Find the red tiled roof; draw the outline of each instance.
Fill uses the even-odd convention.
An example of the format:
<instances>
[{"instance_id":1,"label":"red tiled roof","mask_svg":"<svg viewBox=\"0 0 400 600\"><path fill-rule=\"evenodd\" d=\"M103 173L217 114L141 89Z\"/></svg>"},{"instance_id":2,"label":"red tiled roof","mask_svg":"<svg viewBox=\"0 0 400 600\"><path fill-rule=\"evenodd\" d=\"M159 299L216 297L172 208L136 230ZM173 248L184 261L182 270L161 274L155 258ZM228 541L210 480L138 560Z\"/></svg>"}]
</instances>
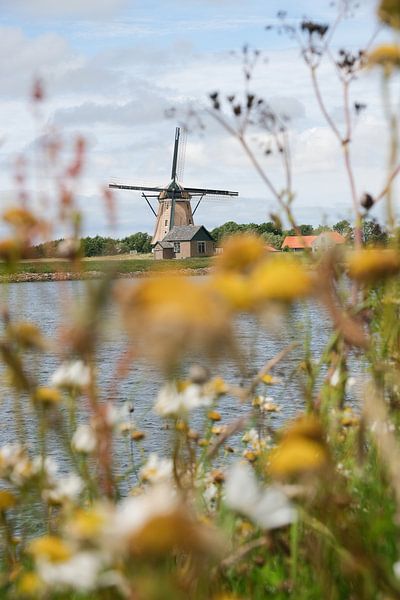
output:
<instances>
[{"instance_id":1,"label":"red tiled roof","mask_svg":"<svg viewBox=\"0 0 400 600\"><path fill-rule=\"evenodd\" d=\"M328 231L320 234L320 235L324 234L326 235L333 241L337 244L342 244L346 242L345 238L338 232L336 231Z\"/></svg>"},{"instance_id":2,"label":"red tiled roof","mask_svg":"<svg viewBox=\"0 0 400 600\"><path fill-rule=\"evenodd\" d=\"M321 236L328 236L334 243L338 244L342 244L346 241L344 237L339 233L335 231L326 231L318 235L296 236L286 236L281 248L287 247L293 249L310 248L316 239L317 239Z\"/></svg>"},{"instance_id":3,"label":"red tiled roof","mask_svg":"<svg viewBox=\"0 0 400 600\"><path fill-rule=\"evenodd\" d=\"M293 249L302 248L309 248L318 236L314 235L310 235L308 236L286 236L284 241L282 245L282 249L286 247Z\"/></svg>"}]
</instances>

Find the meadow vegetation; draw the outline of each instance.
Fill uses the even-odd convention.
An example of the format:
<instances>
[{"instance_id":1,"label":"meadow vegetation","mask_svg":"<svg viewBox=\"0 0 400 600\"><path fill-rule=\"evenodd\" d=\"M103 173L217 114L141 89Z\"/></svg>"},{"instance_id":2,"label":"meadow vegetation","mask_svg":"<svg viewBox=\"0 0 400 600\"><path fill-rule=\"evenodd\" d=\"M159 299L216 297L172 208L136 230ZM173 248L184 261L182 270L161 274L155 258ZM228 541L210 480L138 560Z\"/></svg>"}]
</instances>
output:
<instances>
[{"instance_id":1,"label":"meadow vegetation","mask_svg":"<svg viewBox=\"0 0 400 600\"><path fill-rule=\"evenodd\" d=\"M345 17L348 3L339 2L337 21L331 25L306 20L296 28L280 13L281 30L298 40L322 111L342 151L354 214L354 248L330 248L322 255L267 254L261 237L247 232L228 238L210 276L200 282L168 272L135 281L115 281L112 275L82 284L85 293L71 317L50 340L35 324L15 319L13 305L7 303L7 285L2 288L0 352L3 384L14 404L7 427L8 442L0 443L0 597L9 599L78 600L260 600L265 598L307 600L390 600L400 598L400 349L400 242L393 209L395 176L399 173L397 107L385 97L391 141L385 187L380 195L357 195L351 153L353 122L361 109L350 110L349 90L360 69L379 69L385 96L398 76L400 50L396 43L369 48L362 52L333 51L333 33ZM235 137L276 200L277 210L270 218L302 234L291 212L294 196L288 131L291 124L272 112L265 100L251 93L251 81L260 53L243 48L244 93L225 98L213 91L209 114ZM16 191L16 204L1 214L11 234L0 241L0 254L9 272L20 269L20 261L39 239L51 239L53 222L46 220L46 203L58 202L58 220L71 232L60 248L72 269L82 269L81 220L74 194L85 163L85 141L76 139L72 160L65 165L50 131L43 139L43 154L55 176L53 195L41 198L41 209L29 204L29 193L22 187ZM119 396L119 384L138 360L148 364L160 390L147 408L163 422L162 429L151 429L155 448L161 431L169 436L168 447L157 453L146 452L147 429L136 418L130 398ZM98 352L104 342L105 311L112 301L125 333L120 357L104 389L99 384ZM237 338L236 322L244 314L257 322L258 335L283 340L282 331L292 332L292 341L273 356L266 342L263 366L254 365ZM295 350L300 353L287 387L295 378L302 392L299 413L276 431L273 415L286 407L274 399L280 367ZM326 347L317 355L311 352L310 332L305 326L303 338L291 328L293 311L316 303L332 326ZM344 119L338 126L327 112L319 82L319 65L333 59L344 96ZM262 132L268 153L279 152L286 184L283 190L276 186L250 146L249 137L256 126ZM363 247L362 230L370 209L379 202L386 203L386 247ZM381 0L377 17L398 36L400 12L397 0ZM43 382L42 366L49 352L58 358L52 375ZM44 110L44 92L37 83L32 98L37 116ZM116 208L109 190L103 192L110 216ZM117 449L125 444L125 469L121 470ZM350 371L351 357L361 366L356 374ZM228 366L229 377L221 378L221 368Z\"/></svg>"}]
</instances>

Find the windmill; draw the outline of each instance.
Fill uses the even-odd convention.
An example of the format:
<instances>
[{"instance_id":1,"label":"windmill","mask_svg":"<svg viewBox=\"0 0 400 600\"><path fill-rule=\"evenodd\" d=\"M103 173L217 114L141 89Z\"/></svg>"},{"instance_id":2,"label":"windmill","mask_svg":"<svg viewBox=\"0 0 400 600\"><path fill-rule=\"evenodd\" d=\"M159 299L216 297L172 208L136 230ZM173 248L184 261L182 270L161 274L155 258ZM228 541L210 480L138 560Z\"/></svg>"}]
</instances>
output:
<instances>
[{"instance_id":1,"label":"windmill","mask_svg":"<svg viewBox=\"0 0 400 600\"><path fill-rule=\"evenodd\" d=\"M156 218L156 223L152 243L153 247L158 242L162 240L174 226L181 226L194 225L193 218L204 196L212 195L217 196L238 196L238 192L203 188L185 187L177 181L177 169L179 145L181 130L177 127L175 133L175 137L172 166L171 179L170 183L165 187L153 187L115 183L110 183L108 187L118 189L141 191L142 195ZM151 197L158 199L158 207L156 212L150 201ZM196 205L192 211L191 199L196 199Z\"/></svg>"}]
</instances>

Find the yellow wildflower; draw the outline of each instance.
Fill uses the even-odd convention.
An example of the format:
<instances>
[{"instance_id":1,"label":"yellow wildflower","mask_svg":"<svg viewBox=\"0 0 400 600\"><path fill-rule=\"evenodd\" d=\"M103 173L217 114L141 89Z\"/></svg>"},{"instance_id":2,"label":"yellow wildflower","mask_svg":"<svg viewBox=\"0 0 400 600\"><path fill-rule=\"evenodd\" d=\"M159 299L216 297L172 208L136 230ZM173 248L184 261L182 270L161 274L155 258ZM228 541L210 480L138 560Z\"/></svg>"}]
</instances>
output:
<instances>
[{"instance_id":1,"label":"yellow wildflower","mask_svg":"<svg viewBox=\"0 0 400 600\"><path fill-rule=\"evenodd\" d=\"M209 444L210 443L209 440L203 438L198 441L198 445L201 447L207 447Z\"/></svg>"},{"instance_id":2,"label":"yellow wildflower","mask_svg":"<svg viewBox=\"0 0 400 600\"><path fill-rule=\"evenodd\" d=\"M305 415L294 420L284 432L281 440L277 447L273 449L269 456L269 465L268 469L270 474L275 477L290 477L304 472L318 470L328 462L328 455L324 443L322 427L318 419L313 415Z\"/></svg>"},{"instance_id":3,"label":"yellow wildflower","mask_svg":"<svg viewBox=\"0 0 400 600\"><path fill-rule=\"evenodd\" d=\"M36 391L34 395L34 400L38 405L44 405L49 407L57 405L61 401L61 397L60 393L56 388L46 387L39 387Z\"/></svg>"},{"instance_id":4,"label":"yellow wildflower","mask_svg":"<svg viewBox=\"0 0 400 600\"><path fill-rule=\"evenodd\" d=\"M370 52L368 56L368 66L373 67L377 66L382 67L386 75L390 75L394 69L400 67L400 46L395 44L382 44Z\"/></svg>"},{"instance_id":5,"label":"yellow wildflower","mask_svg":"<svg viewBox=\"0 0 400 600\"><path fill-rule=\"evenodd\" d=\"M270 374L266 373L260 377L260 381L268 385L269 384L273 384L278 383L278 380Z\"/></svg>"},{"instance_id":6,"label":"yellow wildflower","mask_svg":"<svg viewBox=\"0 0 400 600\"><path fill-rule=\"evenodd\" d=\"M189 380L177 380L176 382L176 386L177 390L179 393L184 391L190 386L192 382Z\"/></svg>"},{"instance_id":7,"label":"yellow wildflower","mask_svg":"<svg viewBox=\"0 0 400 600\"><path fill-rule=\"evenodd\" d=\"M218 396L222 395L227 394L229 390L228 386L222 378L217 377L206 383L205 388L205 394L208 394Z\"/></svg>"},{"instance_id":8,"label":"yellow wildflower","mask_svg":"<svg viewBox=\"0 0 400 600\"><path fill-rule=\"evenodd\" d=\"M387 24L396 29L400 29L400 5L398 0L381 0L378 9L378 15L381 21Z\"/></svg>"},{"instance_id":9,"label":"yellow wildflower","mask_svg":"<svg viewBox=\"0 0 400 600\"><path fill-rule=\"evenodd\" d=\"M106 514L101 508L95 507L87 510L79 509L74 513L71 521L68 526L68 530L75 538L84 539L90 539L96 537L101 531L106 521Z\"/></svg>"},{"instance_id":10,"label":"yellow wildflower","mask_svg":"<svg viewBox=\"0 0 400 600\"><path fill-rule=\"evenodd\" d=\"M214 421L220 421L221 419L221 414L217 411L209 411L207 415L209 420Z\"/></svg>"},{"instance_id":11,"label":"yellow wildflower","mask_svg":"<svg viewBox=\"0 0 400 600\"><path fill-rule=\"evenodd\" d=\"M250 284L254 301L257 305L261 305L266 301L275 301L289 303L297 299L302 298L310 294L312 289L311 285L312 281L310 276L304 267L297 261L293 259L280 257L276 259L271 259L262 263L253 272L250 278Z\"/></svg>"},{"instance_id":12,"label":"yellow wildflower","mask_svg":"<svg viewBox=\"0 0 400 600\"><path fill-rule=\"evenodd\" d=\"M37 559L45 559L50 562L57 563L67 561L72 555L71 548L59 537L50 535L46 535L39 538L37 538L31 541L28 547L28 552L33 555Z\"/></svg>"},{"instance_id":13,"label":"yellow wildflower","mask_svg":"<svg viewBox=\"0 0 400 600\"><path fill-rule=\"evenodd\" d=\"M210 281L211 289L216 291L216 292L222 299L226 303L228 308L235 311L239 311L250 310L252 307L252 297L249 285L248 278L241 274L232 272L225 272L221 273L217 273Z\"/></svg>"},{"instance_id":14,"label":"yellow wildflower","mask_svg":"<svg viewBox=\"0 0 400 600\"><path fill-rule=\"evenodd\" d=\"M243 453L243 457L250 462L255 462L258 456L258 453L254 451L250 450L245 450Z\"/></svg>"},{"instance_id":15,"label":"yellow wildflower","mask_svg":"<svg viewBox=\"0 0 400 600\"><path fill-rule=\"evenodd\" d=\"M214 435L220 435L226 432L226 426L220 425L214 425L211 429L211 433Z\"/></svg>"},{"instance_id":16,"label":"yellow wildflower","mask_svg":"<svg viewBox=\"0 0 400 600\"><path fill-rule=\"evenodd\" d=\"M282 477L295 475L302 472L319 469L326 463L327 458L325 449L321 444L305 437L296 436L286 438L271 452L270 456L269 473L275 477Z\"/></svg>"},{"instance_id":17,"label":"yellow wildflower","mask_svg":"<svg viewBox=\"0 0 400 600\"><path fill-rule=\"evenodd\" d=\"M159 276L130 285L126 284L120 286L119 294L126 326L135 343L139 345L142 351L159 362L168 370L175 366L181 357L191 352L199 352L218 357L231 344L231 334L229 321L223 306L213 293L204 286L187 278L176 276Z\"/></svg>"},{"instance_id":18,"label":"yellow wildflower","mask_svg":"<svg viewBox=\"0 0 400 600\"><path fill-rule=\"evenodd\" d=\"M44 341L40 330L35 324L28 322L18 322L20 323L12 324L9 328L9 332L12 337L17 343L26 348L44 348Z\"/></svg>"},{"instance_id":19,"label":"yellow wildflower","mask_svg":"<svg viewBox=\"0 0 400 600\"><path fill-rule=\"evenodd\" d=\"M319 419L314 415L302 415L294 420L286 429L283 434L285 438L292 437L296 437L300 436L310 438L316 440L320 442L323 440L323 431Z\"/></svg>"},{"instance_id":20,"label":"yellow wildflower","mask_svg":"<svg viewBox=\"0 0 400 600\"><path fill-rule=\"evenodd\" d=\"M20 244L16 240L12 239L4 239L0 241L0 259L8 262L12 262L17 260L20 258L22 250Z\"/></svg>"},{"instance_id":21,"label":"yellow wildflower","mask_svg":"<svg viewBox=\"0 0 400 600\"><path fill-rule=\"evenodd\" d=\"M131 435L131 439L134 441L140 441L144 439L145 437L145 433L141 431L137 430L134 430Z\"/></svg>"},{"instance_id":22,"label":"yellow wildflower","mask_svg":"<svg viewBox=\"0 0 400 600\"><path fill-rule=\"evenodd\" d=\"M13 207L6 210L3 214L3 220L7 223L11 224L15 227L31 227L37 224L37 220L35 216L31 212L24 208L20 207Z\"/></svg>"},{"instance_id":23,"label":"yellow wildflower","mask_svg":"<svg viewBox=\"0 0 400 600\"><path fill-rule=\"evenodd\" d=\"M17 501L15 496L10 491L6 490L2 489L4 490L0 490L0 512L2 512L6 510L15 506Z\"/></svg>"},{"instance_id":24,"label":"yellow wildflower","mask_svg":"<svg viewBox=\"0 0 400 600\"><path fill-rule=\"evenodd\" d=\"M349 257L348 264L348 273L351 278L361 282L374 282L379 280L399 273L400 269L400 259L399 255L395 250L389 249L368 249L355 252Z\"/></svg>"},{"instance_id":25,"label":"yellow wildflower","mask_svg":"<svg viewBox=\"0 0 400 600\"><path fill-rule=\"evenodd\" d=\"M39 595L42 588L42 584L37 574L33 572L25 572L20 578L17 585L17 589L20 595L34 598L38 598Z\"/></svg>"},{"instance_id":26,"label":"yellow wildflower","mask_svg":"<svg viewBox=\"0 0 400 600\"><path fill-rule=\"evenodd\" d=\"M186 422L182 420L178 420L176 423L175 428L177 431L185 432L188 430L188 426Z\"/></svg>"},{"instance_id":27,"label":"yellow wildflower","mask_svg":"<svg viewBox=\"0 0 400 600\"><path fill-rule=\"evenodd\" d=\"M218 269L225 271L247 272L253 268L255 264L265 257L266 253L264 241L260 237L253 234L237 234L229 237L223 245L223 253L216 260L216 265Z\"/></svg>"}]
</instances>

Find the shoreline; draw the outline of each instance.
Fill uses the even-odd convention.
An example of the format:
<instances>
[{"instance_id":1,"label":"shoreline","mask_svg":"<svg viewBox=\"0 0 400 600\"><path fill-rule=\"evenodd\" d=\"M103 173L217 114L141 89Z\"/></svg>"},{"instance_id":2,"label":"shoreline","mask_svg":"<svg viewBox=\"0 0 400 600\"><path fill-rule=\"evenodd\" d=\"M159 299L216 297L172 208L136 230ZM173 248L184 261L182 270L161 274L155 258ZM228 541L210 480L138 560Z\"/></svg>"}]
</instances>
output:
<instances>
[{"instance_id":1,"label":"shoreline","mask_svg":"<svg viewBox=\"0 0 400 600\"><path fill-rule=\"evenodd\" d=\"M77 281L84 280L95 280L104 278L107 273L100 271L88 271L74 272L69 272L32 273L26 272L4 275L0 275L0 284L15 283L38 282ZM189 276L204 276L209 275L212 271L212 267L202 267L198 268L175 269L166 271L160 270L147 270L127 272L117 272L113 274L113 278L118 279L133 279L147 277L165 273Z\"/></svg>"}]
</instances>

